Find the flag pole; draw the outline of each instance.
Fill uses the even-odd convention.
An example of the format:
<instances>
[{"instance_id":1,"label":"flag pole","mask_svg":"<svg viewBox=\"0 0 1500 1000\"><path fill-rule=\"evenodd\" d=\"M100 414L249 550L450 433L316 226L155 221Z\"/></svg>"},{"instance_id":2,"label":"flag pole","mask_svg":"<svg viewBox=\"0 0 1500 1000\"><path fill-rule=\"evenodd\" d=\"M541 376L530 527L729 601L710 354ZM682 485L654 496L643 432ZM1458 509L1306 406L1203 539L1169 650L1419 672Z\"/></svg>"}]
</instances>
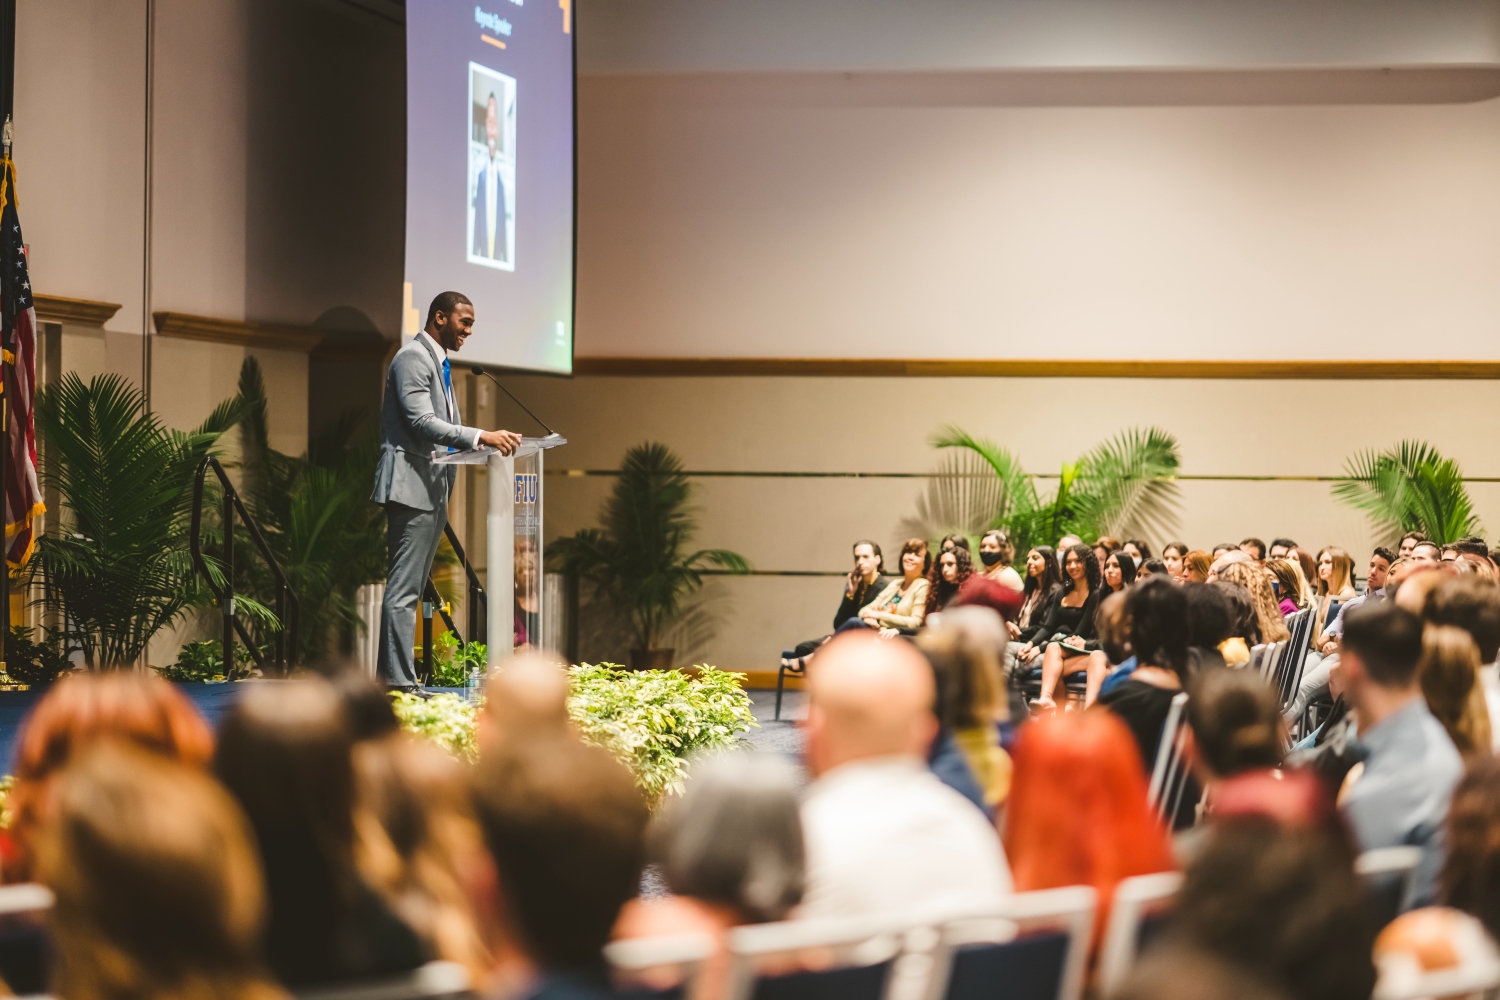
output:
<instances>
[{"instance_id":1,"label":"flag pole","mask_svg":"<svg viewBox=\"0 0 1500 1000\"><path fill-rule=\"evenodd\" d=\"M0 0L0 120L3 124L0 140L3 144L5 180L9 180L13 140L13 124L15 81L16 0ZM0 437L6 442L0 462L0 484L9 483L12 472L10 465L13 459L9 445L9 423L13 381L9 376L10 367L0 360ZM4 672L8 662L11 621L9 547L7 538L4 553L0 558L0 673ZM0 341L7 350L12 350L14 323L10 319L11 303L0 304L6 314ZM0 509L4 506L2 493L0 493Z\"/></svg>"}]
</instances>

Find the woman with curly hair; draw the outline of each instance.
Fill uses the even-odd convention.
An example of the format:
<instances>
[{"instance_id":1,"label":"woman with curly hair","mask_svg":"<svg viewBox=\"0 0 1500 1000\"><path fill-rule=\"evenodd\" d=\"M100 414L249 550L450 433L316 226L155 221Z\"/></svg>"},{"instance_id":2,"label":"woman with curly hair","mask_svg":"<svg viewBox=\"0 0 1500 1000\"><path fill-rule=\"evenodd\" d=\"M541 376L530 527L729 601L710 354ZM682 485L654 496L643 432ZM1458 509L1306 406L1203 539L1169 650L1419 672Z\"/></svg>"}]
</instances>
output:
<instances>
[{"instance_id":1,"label":"woman with curly hair","mask_svg":"<svg viewBox=\"0 0 1500 1000\"><path fill-rule=\"evenodd\" d=\"M971 556L966 548L956 546L942 552L930 568L928 576L928 596L926 611L929 615L940 611L954 599L962 586L974 573Z\"/></svg>"},{"instance_id":2,"label":"woman with curly hair","mask_svg":"<svg viewBox=\"0 0 1500 1000\"><path fill-rule=\"evenodd\" d=\"M1287 641L1291 636L1285 624L1283 615L1262 567L1250 562L1231 563L1218 572L1219 579L1239 584L1247 590L1252 598L1261 635L1261 642L1268 643Z\"/></svg>"}]
</instances>

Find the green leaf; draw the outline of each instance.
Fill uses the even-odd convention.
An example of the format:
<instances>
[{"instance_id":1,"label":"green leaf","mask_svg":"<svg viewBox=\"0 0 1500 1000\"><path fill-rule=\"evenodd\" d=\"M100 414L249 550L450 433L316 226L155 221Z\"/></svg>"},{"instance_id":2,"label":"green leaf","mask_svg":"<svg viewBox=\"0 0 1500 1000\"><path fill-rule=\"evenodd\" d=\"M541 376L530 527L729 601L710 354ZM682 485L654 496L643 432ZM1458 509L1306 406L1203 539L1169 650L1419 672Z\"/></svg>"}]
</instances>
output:
<instances>
[{"instance_id":1,"label":"green leaf","mask_svg":"<svg viewBox=\"0 0 1500 1000\"><path fill-rule=\"evenodd\" d=\"M1385 452L1366 451L1353 454L1345 463L1345 474L1331 487L1335 499L1367 514L1378 540L1392 543L1404 531L1419 530L1440 545L1468 535L1479 535L1483 531L1467 492L1459 464L1440 455L1430 444L1415 440L1404 440Z\"/></svg>"}]
</instances>

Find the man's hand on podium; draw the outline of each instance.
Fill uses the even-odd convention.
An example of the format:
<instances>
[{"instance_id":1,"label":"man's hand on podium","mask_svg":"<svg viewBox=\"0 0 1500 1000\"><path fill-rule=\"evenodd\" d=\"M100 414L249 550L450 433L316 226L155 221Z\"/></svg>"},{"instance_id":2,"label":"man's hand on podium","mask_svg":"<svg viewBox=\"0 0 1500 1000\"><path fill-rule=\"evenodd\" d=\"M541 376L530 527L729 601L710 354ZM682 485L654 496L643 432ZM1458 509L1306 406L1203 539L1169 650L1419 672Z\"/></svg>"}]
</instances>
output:
<instances>
[{"instance_id":1,"label":"man's hand on podium","mask_svg":"<svg viewBox=\"0 0 1500 1000\"><path fill-rule=\"evenodd\" d=\"M521 435L505 430L496 430L494 431L482 431L479 436L480 444L495 448L506 456L512 455L517 449L521 441Z\"/></svg>"}]
</instances>

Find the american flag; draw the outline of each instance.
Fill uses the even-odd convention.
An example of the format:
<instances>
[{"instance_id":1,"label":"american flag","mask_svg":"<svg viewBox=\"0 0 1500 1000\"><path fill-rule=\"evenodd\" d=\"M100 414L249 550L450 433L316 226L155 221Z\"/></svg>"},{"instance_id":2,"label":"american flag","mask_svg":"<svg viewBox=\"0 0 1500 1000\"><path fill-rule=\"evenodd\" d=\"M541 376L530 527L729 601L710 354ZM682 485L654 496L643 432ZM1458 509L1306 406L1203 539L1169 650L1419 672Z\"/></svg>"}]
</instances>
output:
<instances>
[{"instance_id":1,"label":"american flag","mask_svg":"<svg viewBox=\"0 0 1500 1000\"><path fill-rule=\"evenodd\" d=\"M0 341L3 345L4 377L0 390L8 399L4 464L5 532L5 554L10 567L19 569L28 563L34 548L33 518L45 511L38 482L34 422L36 335L37 326L24 242L17 212L16 169L8 154L0 162L0 266Z\"/></svg>"}]
</instances>

